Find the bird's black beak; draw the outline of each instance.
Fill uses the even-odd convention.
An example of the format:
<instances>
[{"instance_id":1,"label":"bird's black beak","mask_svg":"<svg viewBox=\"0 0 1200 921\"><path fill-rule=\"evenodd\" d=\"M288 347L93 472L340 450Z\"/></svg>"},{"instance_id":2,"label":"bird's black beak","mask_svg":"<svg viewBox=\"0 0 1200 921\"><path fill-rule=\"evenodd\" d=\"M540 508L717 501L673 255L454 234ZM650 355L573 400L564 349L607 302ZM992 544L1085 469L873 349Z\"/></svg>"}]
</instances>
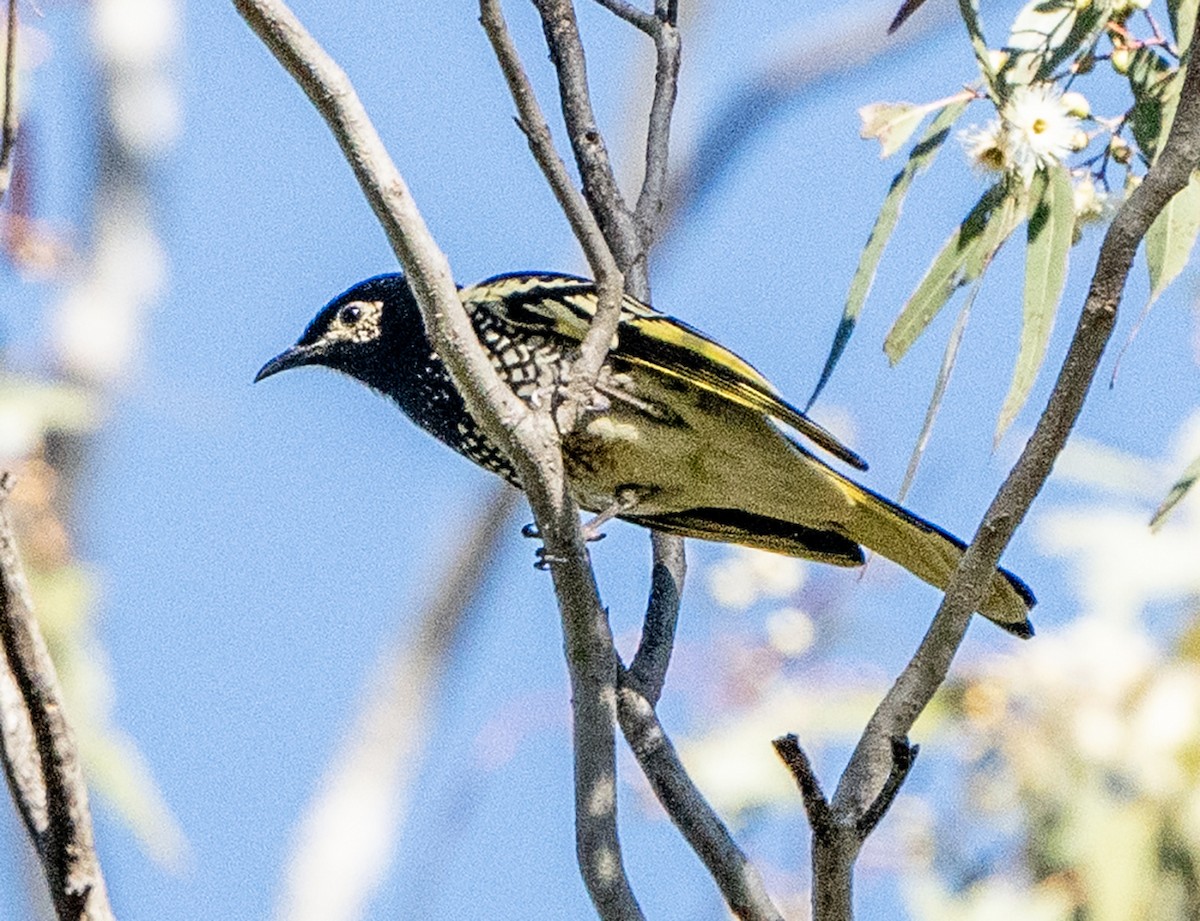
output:
<instances>
[{"instance_id":1,"label":"bird's black beak","mask_svg":"<svg viewBox=\"0 0 1200 921\"><path fill-rule=\"evenodd\" d=\"M268 361L257 373L254 379L255 383L282 371L301 366L314 363L318 357L318 350L311 345L295 345Z\"/></svg>"}]
</instances>

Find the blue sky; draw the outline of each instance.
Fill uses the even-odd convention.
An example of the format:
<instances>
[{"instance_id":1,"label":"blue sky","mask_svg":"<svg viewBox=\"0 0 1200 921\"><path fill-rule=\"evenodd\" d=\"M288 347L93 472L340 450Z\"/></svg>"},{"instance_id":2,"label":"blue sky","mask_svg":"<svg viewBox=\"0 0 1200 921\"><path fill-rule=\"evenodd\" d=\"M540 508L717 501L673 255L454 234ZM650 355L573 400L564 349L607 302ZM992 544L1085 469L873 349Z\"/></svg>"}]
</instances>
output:
<instances>
[{"instance_id":1,"label":"blue sky","mask_svg":"<svg viewBox=\"0 0 1200 921\"><path fill-rule=\"evenodd\" d=\"M100 631L115 676L117 720L138 740L193 849L181 875L157 868L102 803L97 828L117 915L125 920L268 916L292 825L325 765L380 649L401 630L490 482L361 387L323 372L294 373L252 387L255 370L294 339L321 304L357 280L396 265L329 133L304 97L226 3L191 3L184 10L183 51L176 70L184 117L182 135L155 175L156 215L171 269L165 294L149 319L139 360L106 414L80 501L79 541L101 578ZM584 917L588 906L573 864L567 690L550 581L532 568L532 546L516 534L527 513L513 521L440 707L408 827L419 846L403 849L368 917ZM766 126L718 188L657 257L652 274L656 305L721 338L801 402L816 382L859 251L897 164L858 138L857 107L881 99L923 100L951 92L972 74L964 38L953 28L915 50L883 56L859 78L820 86ZM471 4L296 4L297 13L349 73L461 282L513 269L579 270L580 256L511 119L511 105ZM954 310L893 370L879 350L885 330L942 240L983 188L951 144L931 175L917 184L856 336L814 415L844 423L852 446L871 461L868 485L894 494L918 432ZM1028 409L994 455L991 435L1012 367L1020 308L1020 254L1003 252L976 305L949 396L909 506L967 538L1034 419ZM1157 456L1191 403L1187 279L1166 296L1125 359L1119 387L1094 391L1079 432L1135 453ZM685 43L677 149L683 150L745 72L791 44L838 32L841 3L798 4L793 21L778 24L779 4L711 4ZM32 88L37 133L52 167L39 209L63 223L85 226L90 168L81 160L90 101L82 55L85 10L54 3L39 22L56 49ZM817 577L853 599L852 628L828 625L842 657L894 672L918 639L937 594L911 579L823 571ZM650 917L724 918L714 891L670 826L625 788L627 863ZM600 116L614 146L627 142L625 59L649 48L612 16L580 3ZM618 633L635 630L646 587L645 535L622 525L594 553ZM1039 592L1038 627L1051 628L1072 614L1057 564L1042 558L1027 528L1004 559ZM726 551L695 543L680 646L703 649L725 630L702 589L705 567ZM535 716L504 764L485 769L478 758L479 736L515 709ZM510 2L508 13L547 109L552 79L531 7ZM1050 357L1061 356L1095 259L1094 238L1077 249ZM752 849L797 874L807 872L800 815L791 842L743 828ZM8 297L3 322L31 363L43 322ZM1011 642L1001 632L974 625L964 655ZM4 289L51 305L57 289L5 279ZM664 712L672 730L695 718L668 686ZM1121 340L1146 292L1139 266L1117 337ZM864 917L886 909L864 870ZM842 755L821 751L817 765L832 786ZM0 905L14 904L14 876L0 867ZM1050 381L1040 380L1030 406L1043 404ZM0 835L15 841L15 823L3 820ZM1053 483L1043 504L1067 493Z\"/></svg>"}]
</instances>

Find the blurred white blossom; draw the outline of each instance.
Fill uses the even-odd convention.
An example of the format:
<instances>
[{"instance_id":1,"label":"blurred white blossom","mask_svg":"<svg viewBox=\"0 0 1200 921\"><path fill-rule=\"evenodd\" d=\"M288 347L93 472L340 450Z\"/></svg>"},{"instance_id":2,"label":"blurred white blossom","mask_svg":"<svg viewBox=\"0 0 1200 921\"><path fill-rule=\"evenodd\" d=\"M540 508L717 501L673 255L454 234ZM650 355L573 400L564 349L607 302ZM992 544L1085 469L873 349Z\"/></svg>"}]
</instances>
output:
<instances>
[{"instance_id":1,"label":"blurred white blossom","mask_svg":"<svg viewBox=\"0 0 1200 921\"><path fill-rule=\"evenodd\" d=\"M803 586L806 576L806 566L802 560L748 548L735 547L725 559L713 566L708 575L710 593L718 604L736 610L745 610L761 599L777 599L792 596Z\"/></svg>"},{"instance_id":2,"label":"blurred white blossom","mask_svg":"<svg viewBox=\"0 0 1200 921\"><path fill-rule=\"evenodd\" d=\"M813 620L805 611L793 606L788 606L774 611L768 615L766 622L767 635L771 646L783 655L793 657L799 656L810 649L815 639L815 626Z\"/></svg>"},{"instance_id":3,"label":"blurred white blossom","mask_svg":"<svg viewBox=\"0 0 1200 921\"><path fill-rule=\"evenodd\" d=\"M968 158L972 166L983 172L1005 172L1010 166L1010 161L1005 133L1001 122L997 119L982 127L972 127L960 132L959 139L966 149Z\"/></svg>"},{"instance_id":4,"label":"blurred white blossom","mask_svg":"<svg viewBox=\"0 0 1200 921\"><path fill-rule=\"evenodd\" d=\"M1073 187L1073 204L1077 227L1106 219L1112 208L1110 198L1107 192L1098 190L1092 178L1089 174L1075 183Z\"/></svg>"}]
</instances>

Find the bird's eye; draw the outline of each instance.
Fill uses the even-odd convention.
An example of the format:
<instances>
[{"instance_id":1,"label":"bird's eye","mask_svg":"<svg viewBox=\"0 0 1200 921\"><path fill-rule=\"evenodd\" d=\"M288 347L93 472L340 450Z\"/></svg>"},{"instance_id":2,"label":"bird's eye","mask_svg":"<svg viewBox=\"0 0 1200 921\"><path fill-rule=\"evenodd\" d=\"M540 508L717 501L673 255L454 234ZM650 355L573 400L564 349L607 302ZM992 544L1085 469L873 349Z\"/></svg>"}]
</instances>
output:
<instances>
[{"instance_id":1,"label":"bird's eye","mask_svg":"<svg viewBox=\"0 0 1200 921\"><path fill-rule=\"evenodd\" d=\"M346 326L353 326L358 322L362 314L362 307L357 303L353 303L345 305L341 308L338 314L339 321Z\"/></svg>"}]
</instances>

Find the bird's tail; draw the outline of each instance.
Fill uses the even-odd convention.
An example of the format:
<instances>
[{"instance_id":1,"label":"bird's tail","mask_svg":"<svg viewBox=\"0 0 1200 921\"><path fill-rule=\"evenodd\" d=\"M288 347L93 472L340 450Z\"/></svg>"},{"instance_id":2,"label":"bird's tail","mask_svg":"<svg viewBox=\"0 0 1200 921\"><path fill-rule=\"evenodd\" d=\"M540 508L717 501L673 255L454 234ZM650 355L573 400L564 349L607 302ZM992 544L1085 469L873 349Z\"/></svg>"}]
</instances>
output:
<instances>
[{"instance_id":1,"label":"bird's tail","mask_svg":"<svg viewBox=\"0 0 1200 921\"><path fill-rule=\"evenodd\" d=\"M851 510L843 525L848 537L902 566L926 582L944 590L957 567L965 549L963 542L935 525L914 515L895 503L865 488L843 480L845 490L851 494ZM997 568L980 604L978 612L1017 636L1028 637L1033 631L1027 615L1035 602L1032 592L1019 578L1003 568Z\"/></svg>"},{"instance_id":2,"label":"bird's tail","mask_svg":"<svg viewBox=\"0 0 1200 921\"><path fill-rule=\"evenodd\" d=\"M704 504L669 512L623 515L642 525L685 536L734 543L841 566L862 565L862 546L899 564L923 580L944 591L961 559L966 545L951 534L851 480L782 437L773 441L756 434L749 444L731 444L727 454L713 457L709 481L717 483ZM997 568L978 611L1012 633L1023 637L1033 635L1027 614L1036 601L1027 586L1009 571Z\"/></svg>"}]
</instances>

